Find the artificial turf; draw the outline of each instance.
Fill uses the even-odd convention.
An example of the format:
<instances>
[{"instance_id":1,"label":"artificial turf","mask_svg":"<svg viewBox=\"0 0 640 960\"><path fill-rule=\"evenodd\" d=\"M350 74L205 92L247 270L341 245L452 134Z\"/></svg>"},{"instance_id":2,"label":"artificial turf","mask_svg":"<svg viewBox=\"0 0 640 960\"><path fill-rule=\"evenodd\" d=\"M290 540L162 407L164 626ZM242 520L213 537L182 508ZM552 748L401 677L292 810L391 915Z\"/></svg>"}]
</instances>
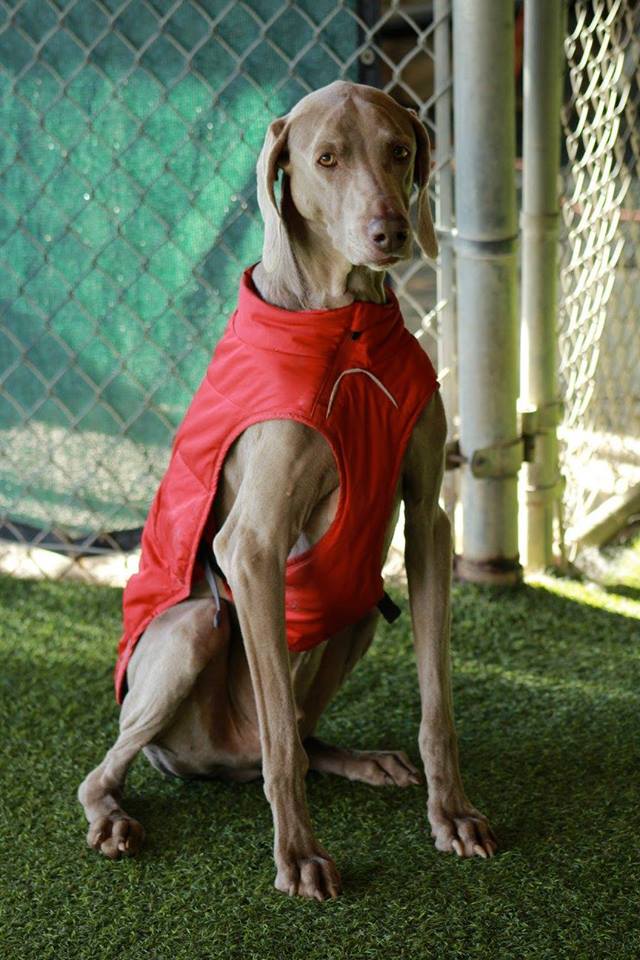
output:
<instances>
[{"instance_id":1,"label":"artificial turf","mask_svg":"<svg viewBox=\"0 0 640 960\"><path fill-rule=\"evenodd\" d=\"M140 757L131 769L124 806L147 827L147 843L139 859L112 863L85 847L85 821L75 798L76 786L115 738L117 717L111 686L114 646L119 630L119 590L0 578L0 641L2 645L2 851L0 861L0 956L18 960L198 960L202 958L253 960L419 958L550 960L640 957L638 810L638 771L640 767L640 568L606 587L552 579L505 592L457 585L453 609L454 691L463 770L469 796L490 818L502 847L494 861L462 861L436 852L428 834L424 787L380 789L311 773L307 792L318 836L335 857L345 884L342 898L322 903L290 899L273 890L272 823L261 785L166 781ZM326 739L358 747L403 748L417 762L418 693L407 616L385 628L327 714L318 733Z\"/></svg>"}]
</instances>

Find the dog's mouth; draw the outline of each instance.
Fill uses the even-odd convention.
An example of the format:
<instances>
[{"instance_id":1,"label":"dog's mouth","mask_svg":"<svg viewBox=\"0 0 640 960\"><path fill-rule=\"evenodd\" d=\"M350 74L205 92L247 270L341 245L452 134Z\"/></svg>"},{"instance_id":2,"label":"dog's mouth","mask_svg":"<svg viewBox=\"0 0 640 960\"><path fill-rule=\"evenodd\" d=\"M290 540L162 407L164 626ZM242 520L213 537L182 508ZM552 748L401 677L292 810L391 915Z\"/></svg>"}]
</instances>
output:
<instances>
[{"instance_id":1,"label":"dog's mouth","mask_svg":"<svg viewBox=\"0 0 640 960\"><path fill-rule=\"evenodd\" d=\"M369 249L364 254L361 252L359 257L351 261L354 266L360 265L373 270L384 270L395 265L401 261L406 260L410 258L412 249L411 244L406 243L392 252L378 251Z\"/></svg>"},{"instance_id":2,"label":"dog's mouth","mask_svg":"<svg viewBox=\"0 0 640 960\"><path fill-rule=\"evenodd\" d=\"M406 257L395 255L387 255L387 256L372 258L364 265L374 270L382 270L394 265Z\"/></svg>"},{"instance_id":3,"label":"dog's mouth","mask_svg":"<svg viewBox=\"0 0 640 960\"><path fill-rule=\"evenodd\" d=\"M394 265L403 260L410 258L412 250L412 246L410 242L405 242L394 250L388 252L384 251L380 251L376 253L372 251L368 259L367 266L376 269L386 268Z\"/></svg>"}]
</instances>

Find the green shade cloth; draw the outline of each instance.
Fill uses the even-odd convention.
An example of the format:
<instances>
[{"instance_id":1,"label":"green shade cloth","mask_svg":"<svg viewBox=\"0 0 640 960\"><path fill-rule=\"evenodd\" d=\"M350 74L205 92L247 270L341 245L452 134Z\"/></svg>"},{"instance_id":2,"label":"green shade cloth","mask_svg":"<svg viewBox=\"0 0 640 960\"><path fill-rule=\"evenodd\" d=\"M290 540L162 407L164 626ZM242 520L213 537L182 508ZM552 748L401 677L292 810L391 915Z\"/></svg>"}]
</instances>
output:
<instances>
[{"instance_id":1,"label":"green shade cloth","mask_svg":"<svg viewBox=\"0 0 640 960\"><path fill-rule=\"evenodd\" d=\"M241 270L260 257L262 230L255 194L255 163L269 120L288 111L304 94L341 76L356 80L358 27L349 6L336 6L334 0L301 0L294 6L262 0L249 5L211 0L178 4L168 0L80 1L62 17L63 1L27 0L13 12L0 12L0 526L9 519L73 536L140 525L167 459L171 439L233 307Z\"/></svg>"}]
</instances>

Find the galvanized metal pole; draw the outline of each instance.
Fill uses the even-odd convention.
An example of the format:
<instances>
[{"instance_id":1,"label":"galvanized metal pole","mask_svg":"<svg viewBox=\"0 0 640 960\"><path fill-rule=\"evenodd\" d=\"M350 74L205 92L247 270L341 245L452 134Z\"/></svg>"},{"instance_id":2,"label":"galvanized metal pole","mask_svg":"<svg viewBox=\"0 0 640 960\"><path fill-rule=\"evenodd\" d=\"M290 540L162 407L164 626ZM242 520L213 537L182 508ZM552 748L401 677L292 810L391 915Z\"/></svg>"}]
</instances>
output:
<instances>
[{"instance_id":1,"label":"galvanized metal pole","mask_svg":"<svg viewBox=\"0 0 640 960\"><path fill-rule=\"evenodd\" d=\"M457 343L455 299L455 264L452 240L453 220L452 117L451 13L451 0L434 0L433 13L434 17L435 159L437 191L436 196L436 227L440 249L440 262L437 277L438 326L438 367L442 384L441 391L447 415L448 441L453 441L458 431ZM455 543L455 509L458 498L457 470L448 470L445 475L442 490L444 508L450 518Z\"/></svg>"},{"instance_id":2,"label":"galvanized metal pole","mask_svg":"<svg viewBox=\"0 0 640 960\"><path fill-rule=\"evenodd\" d=\"M522 444L517 427L518 363L519 349L516 292L517 215L516 210L515 163L514 0L453 0L454 114L456 180L458 349L460 414L460 452L466 460L462 467L463 545L456 572L467 580L511 584L519 579L517 476L522 458Z\"/></svg>"},{"instance_id":3,"label":"galvanized metal pole","mask_svg":"<svg viewBox=\"0 0 640 960\"><path fill-rule=\"evenodd\" d=\"M560 413L557 376L557 256L559 211L558 196L563 68L564 4L558 0L527 0L525 5L523 155L522 268L522 372L523 430L532 440L532 451L527 470L527 536L526 563L527 569L538 569L550 565L553 559L553 523L554 501L560 493L556 428Z\"/></svg>"}]
</instances>

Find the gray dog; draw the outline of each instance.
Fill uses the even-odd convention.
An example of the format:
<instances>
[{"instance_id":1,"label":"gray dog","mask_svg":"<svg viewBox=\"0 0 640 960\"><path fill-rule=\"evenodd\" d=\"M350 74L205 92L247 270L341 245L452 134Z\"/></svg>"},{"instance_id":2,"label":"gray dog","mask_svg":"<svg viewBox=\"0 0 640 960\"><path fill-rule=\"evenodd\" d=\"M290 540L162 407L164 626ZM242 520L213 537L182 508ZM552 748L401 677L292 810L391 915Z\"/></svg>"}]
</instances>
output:
<instances>
[{"instance_id":1,"label":"gray dog","mask_svg":"<svg viewBox=\"0 0 640 960\"><path fill-rule=\"evenodd\" d=\"M180 777L217 776L245 780L262 775L274 822L277 890L322 900L340 893L340 878L334 862L314 837L305 796L305 775L309 767L375 785L420 783L421 776L402 751L360 751L329 745L313 736L320 716L372 641L378 616L380 571L402 500L406 519L406 564L422 710L418 742L428 785L428 815L437 850L492 857L497 844L485 817L466 799L459 768L449 676L451 538L448 519L437 503L443 471L446 426L443 408L427 358L399 321L397 302L383 282L385 267L410 256L413 238L407 210L413 183L418 184L417 239L426 256L436 257L437 245L428 203L429 141L418 117L375 88L339 81L303 98L289 114L271 122L258 163L258 198L265 225L263 259L244 278L239 307L187 419L199 416L205 396L226 396L203 424L240 423L234 391L251 392L251 359L261 355L277 390L300 399L294 411L275 417L276 399L268 401L269 416L253 414L229 442L219 439L219 475L204 484L185 463L203 463L206 429L181 427L171 465L144 531L142 573L126 588L125 607L141 583L159 594L121 649L122 682L127 685L117 742L81 785L78 796L89 822L88 844L112 859L137 853L144 830L120 805L127 768L141 748L158 769ZM316 641L290 640L296 622L312 622L293 597L322 595L323 584L314 580L313 556L327 558L335 540L335 569L324 572L343 600L333 610L314 609ZM181 514L197 530L201 543L176 542L178 525L171 526L171 486L177 472L195 507ZM396 475L377 453L373 471L362 467L381 436L389 446L388 464L398 463ZM255 394L261 404L271 383L255 368ZM168 585L177 557L186 565L179 589ZM304 400L308 377L318 376L314 402ZM283 170L282 199L278 209L273 186ZM339 524L352 532L347 542L332 535ZM357 446L358 463L344 465ZM233 376L233 356L244 366ZM196 547L211 553L195 560Z\"/></svg>"}]
</instances>

